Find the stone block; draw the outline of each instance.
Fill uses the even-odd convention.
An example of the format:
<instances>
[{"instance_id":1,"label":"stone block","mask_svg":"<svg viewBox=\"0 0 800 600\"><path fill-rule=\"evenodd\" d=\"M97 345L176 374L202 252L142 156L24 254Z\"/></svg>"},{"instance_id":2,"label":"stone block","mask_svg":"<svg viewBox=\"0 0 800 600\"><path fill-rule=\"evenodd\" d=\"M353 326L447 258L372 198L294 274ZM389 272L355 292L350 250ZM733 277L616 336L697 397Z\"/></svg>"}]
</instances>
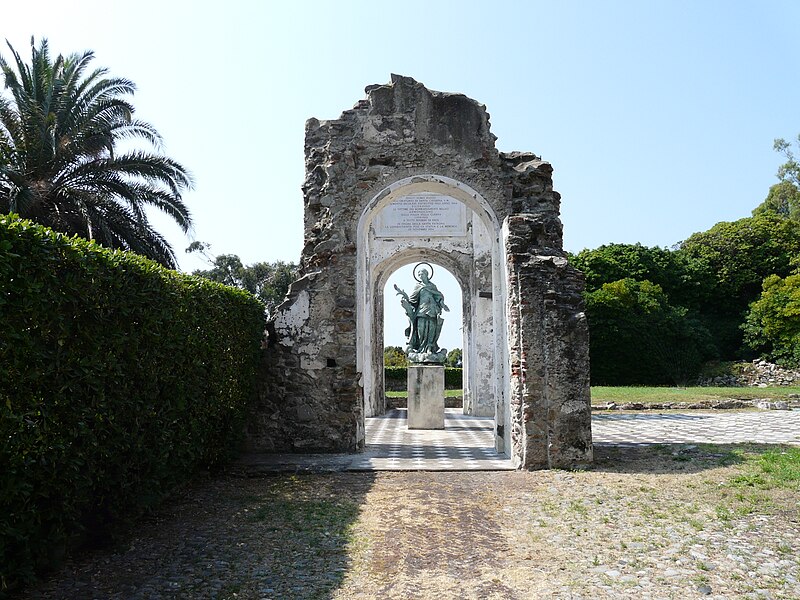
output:
<instances>
[{"instance_id":1,"label":"stone block","mask_svg":"<svg viewBox=\"0 0 800 600\"><path fill-rule=\"evenodd\" d=\"M408 377L408 429L444 429L444 367L439 365L409 365L407 369Z\"/></svg>"}]
</instances>

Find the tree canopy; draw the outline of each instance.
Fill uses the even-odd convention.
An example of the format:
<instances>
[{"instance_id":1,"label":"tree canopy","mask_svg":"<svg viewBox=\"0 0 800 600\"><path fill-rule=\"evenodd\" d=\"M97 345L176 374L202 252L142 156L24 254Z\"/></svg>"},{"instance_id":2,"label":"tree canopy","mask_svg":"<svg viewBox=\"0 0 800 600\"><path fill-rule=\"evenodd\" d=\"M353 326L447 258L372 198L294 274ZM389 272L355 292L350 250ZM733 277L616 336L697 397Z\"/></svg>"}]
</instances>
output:
<instances>
[{"instance_id":1,"label":"tree canopy","mask_svg":"<svg viewBox=\"0 0 800 600\"><path fill-rule=\"evenodd\" d=\"M791 144L783 138L776 138L773 147L775 151L783 155L786 160L779 168L777 174L778 179L782 182L789 182L793 184L797 187L800 187L800 163L794 153ZM799 134L794 143L800 148L800 135Z\"/></svg>"},{"instance_id":2,"label":"tree canopy","mask_svg":"<svg viewBox=\"0 0 800 600\"><path fill-rule=\"evenodd\" d=\"M791 273L793 259L800 247L800 223L782 217L774 213L767 212L757 216L717 224L707 231L694 234L681 244L678 251L686 265L688 279L692 284L687 305L704 315L704 321L713 334L723 358L733 358L739 354L743 341L740 327L749 304L758 298L764 278L772 275L785 276Z\"/></svg>"},{"instance_id":3,"label":"tree canopy","mask_svg":"<svg viewBox=\"0 0 800 600\"><path fill-rule=\"evenodd\" d=\"M800 367L800 273L783 278L774 275L764 279L762 292L758 300L752 304L743 327L745 334L745 341L752 348L771 360L793 367Z\"/></svg>"},{"instance_id":4,"label":"tree canopy","mask_svg":"<svg viewBox=\"0 0 800 600\"><path fill-rule=\"evenodd\" d=\"M386 346L384 349L384 365L387 367L404 367L408 365L407 357L402 347L398 346Z\"/></svg>"},{"instance_id":5,"label":"tree canopy","mask_svg":"<svg viewBox=\"0 0 800 600\"><path fill-rule=\"evenodd\" d=\"M770 187L769 193L764 201L752 211L753 216L757 216L762 214L771 213L800 222L800 189L793 183L789 181L783 181Z\"/></svg>"},{"instance_id":6,"label":"tree canopy","mask_svg":"<svg viewBox=\"0 0 800 600\"><path fill-rule=\"evenodd\" d=\"M192 274L214 281L246 290L260 299L265 306L268 315L272 315L277 305L281 303L287 294L290 284L297 279L298 269L297 265L281 261L269 262L259 262L245 266L238 255L224 254L217 256L210 254L209 245L202 242L195 241L186 249L187 253L198 252L204 255L212 268L205 270L195 270Z\"/></svg>"},{"instance_id":7,"label":"tree canopy","mask_svg":"<svg viewBox=\"0 0 800 600\"><path fill-rule=\"evenodd\" d=\"M463 365L463 354L462 349L458 348L454 348L447 353L446 362L445 361L446 366L456 368L461 368Z\"/></svg>"},{"instance_id":8,"label":"tree canopy","mask_svg":"<svg viewBox=\"0 0 800 600\"><path fill-rule=\"evenodd\" d=\"M673 307L660 286L651 282L626 278L614 282L603 284L600 289L587 293L586 298L591 338L590 353L592 382L596 385L664 384L684 384L697 375L703 362L716 355L709 332L682 307Z\"/></svg>"},{"instance_id":9,"label":"tree canopy","mask_svg":"<svg viewBox=\"0 0 800 600\"><path fill-rule=\"evenodd\" d=\"M585 249L571 257L573 263L586 276L586 288L590 291L598 290L604 284L627 278L635 279L640 281L647 280L660 286L670 297L681 294L686 281L685 269L679 256L667 249L658 247L648 247L641 244L616 244L603 245L595 249Z\"/></svg>"},{"instance_id":10,"label":"tree canopy","mask_svg":"<svg viewBox=\"0 0 800 600\"><path fill-rule=\"evenodd\" d=\"M743 310L760 293L762 279L772 274L785 275L791 271L791 257L800 249L800 224L783 218L773 213L766 213L753 217L745 218L732 222L720 222L707 231L694 234L681 244L678 251L685 259L690 278L694 281L704 283L701 302L717 305L724 303L734 309Z\"/></svg>"},{"instance_id":11,"label":"tree canopy","mask_svg":"<svg viewBox=\"0 0 800 600\"><path fill-rule=\"evenodd\" d=\"M191 176L181 164L160 154L162 139L153 126L133 117L134 109L129 99L135 91L135 83L123 78L109 76L106 68L89 69L94 56L91 51L52 58L46 39L37 46L31 39L31 63L27 64L10 44L11 63L0 57L0 62L6 93L0 95L0 213L15 213L66 234L84 237L107 247L135 251L174 269L177 264L172 246L149 224L146 209L152 207L170 216L185 233L193 226L190 213L183 201L183 192L192 186ZM120 150L122 141L128 147L144 143L148 149Z\"/></svg>"}]
</instances>

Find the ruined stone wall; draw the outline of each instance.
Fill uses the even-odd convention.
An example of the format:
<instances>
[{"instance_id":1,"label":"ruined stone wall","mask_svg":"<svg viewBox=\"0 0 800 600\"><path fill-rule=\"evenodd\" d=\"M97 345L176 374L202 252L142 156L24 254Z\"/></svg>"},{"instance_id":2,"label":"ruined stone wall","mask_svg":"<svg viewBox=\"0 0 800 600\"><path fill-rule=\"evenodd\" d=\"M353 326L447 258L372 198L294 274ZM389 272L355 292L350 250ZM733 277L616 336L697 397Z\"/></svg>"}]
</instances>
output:
<instances>
[{"instance_id":1,"label":"ruined stone wall","mask_svg":"<svg viewBox=\"0 0 800 600\"><path fill-rule=\"evenodd\" d=\"M510 415L512 459L519 469L560 468L592 461L591 420L589 377L588 331L582 298L584 281L581 273L569 265L560 244L561 234L560 222L545 215L523 214L509 217L505 223L509 293L508 301L511 375Z\"/></svg>"},{"instance_id":2,"label":"ruined stone wall","mask_svg":"<svg viewBox=\"0 0 800 600\"><path fill-rule=\"evenodd\" d=\"M306 127L306 179L303 186L305 210L305 243L301 259L301 279L292 285L287 301L280 306L271 327L269 347L265 352L259 396L247 433L251 450L354 451L363 446L363 373L357 369L358 335L356 328L356 279L359 238L358 224L367 207L394 183L415 176L440 175L466 184L484 199L497 223L507 223L510 216L524 215L551 228L546 243L535 236L522 237L516 224L507 229L517 241L508 245L510 279L501 286L518 286L516 295L509 290L509 315L522 315L514 325L526 339L530 330L533 347L545 344L552 356L571 352L569 343L586 343L585 322L579 320L580 303L572 297L580 292L581 278L563 265L556 267L555 258L562 258L558 194L552 189L551 166L531 153L501 153L496 150L485 107L463 95L434 92L410 78L393 76L390 84L367 87L367 97L333 121L308 120ZM584 443L586 436L576 438L572 425L561 431L562 411L570 410L569 397L588 404L588 369L580 349L574 368L562 361L538 384L556 387L586 367L567 391L547 393L536 407L546 411L545 419L555 423L548 439L557 444ZM544 327L537 330L528 322L537 316L525 309L529 288L540 291L543 286L552 291L557 306L542 313ZM518 364L524 375L512 380L519 388L520 407L536 395L525 387L524 363ZM544 466L522 452L520 466ZM527 425L534 420L519 414L512 417ZM538 275L549 277L547 284L535 281ZM571 333L559 329L572 323ZM565 459L569 452L552 451Z\"/></svg>"}]
</instances>

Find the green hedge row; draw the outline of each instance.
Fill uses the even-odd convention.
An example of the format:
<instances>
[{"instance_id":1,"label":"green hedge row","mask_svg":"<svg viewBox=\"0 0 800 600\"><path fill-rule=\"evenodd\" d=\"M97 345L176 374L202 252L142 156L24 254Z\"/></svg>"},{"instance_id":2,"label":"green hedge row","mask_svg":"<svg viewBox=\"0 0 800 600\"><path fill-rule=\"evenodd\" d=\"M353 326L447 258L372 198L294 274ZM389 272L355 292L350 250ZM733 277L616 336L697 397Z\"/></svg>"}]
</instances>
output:
<instances>
[{"instance_id":1,"label":"green hedge row","mask_svg":"<svg viewBox=\"0 0 800 600\"><path fill-rule=\"evenodd\" d=\"M445 367L445 387L448 389L457 389L463 387L463 372L462 368L449 367ZM385 379L406 383L407 381L407 368L403 366L384 366L385 375Z\"/></svg>"},{"instance_id":2,"label":"green hedge row","mask_svg":"<svg viewBox=\"0 0 800 600\"><path fill-rule=\"evenodd\" d=\"M238 441L246 405L251 396L264 326L264 307L247 292L171 271L137 255L107 250L79 238L69 238L15 217L0 215L0 589L32 579L36 573L57 563L68 548L101 535L152 506L193 473L226 459Z\"/></svg>"}]
</instances>

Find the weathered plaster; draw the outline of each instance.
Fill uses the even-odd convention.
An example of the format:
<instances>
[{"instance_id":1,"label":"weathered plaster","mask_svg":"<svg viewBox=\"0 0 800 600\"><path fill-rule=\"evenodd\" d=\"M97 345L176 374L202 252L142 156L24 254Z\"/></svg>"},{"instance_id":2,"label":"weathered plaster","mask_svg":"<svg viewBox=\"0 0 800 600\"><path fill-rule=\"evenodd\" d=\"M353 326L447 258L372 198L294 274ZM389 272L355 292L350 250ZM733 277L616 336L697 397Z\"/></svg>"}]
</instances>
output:
<instances>
[{"instance_id":1,"label":"weathered plaster","mask_svg":"<svg viewBox=\"0 0 800 600\"><path fill-rule=\"evenodd\" d=\"M287 310L278 312L275 319L275 329L279 336L283 339L286 346L290 347L294 345L294 340L300 337L299 335L303 327L307 325L309 316L309 295L307 291L303 290L297 296L296 301L287 307Z\"/></svg>"},{"instance_id":2,"label":"weathered plaster","mask_svg":"<svg viewBox=\"0 0 800 600\"><path fill-rule=\"evenodd\" d=\"M428 259L449 268L461 285L464 299L466 410L479 415L494 412L498 429L497 448L508 453L520 469L560 466L591 460L587 330L581 302L582 276L568 265L561 245L560 196L552 189L551 166L531 153L501 153L496 150L485 107L462 95L433 92L410 78L393 76L391 84L368 86L367 97L333 121L308 120L306 127L305 244L301 259L302 279L293 285L274 322L258 400L247 434L252 449L350 451L364 447L364 414L379 414L384 408L382 369L382 319L383 287L389 274L403 263ZM377 213L396 198L419 192L441 193L464 203L469 217L469 235L449 238L376 238L370 227Z\"/></svg>"}]
</instances>

